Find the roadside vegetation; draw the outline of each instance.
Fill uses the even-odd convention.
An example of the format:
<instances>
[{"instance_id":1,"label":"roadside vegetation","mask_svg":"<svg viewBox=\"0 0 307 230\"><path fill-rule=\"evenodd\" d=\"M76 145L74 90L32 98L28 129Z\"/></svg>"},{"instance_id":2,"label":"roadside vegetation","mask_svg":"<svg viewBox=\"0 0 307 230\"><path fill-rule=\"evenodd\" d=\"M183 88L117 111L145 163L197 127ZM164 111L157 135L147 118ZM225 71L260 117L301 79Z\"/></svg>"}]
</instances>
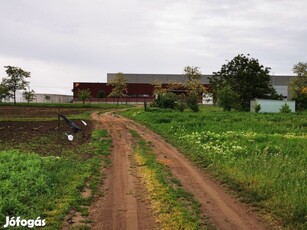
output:
<instances>
[{"instance_id":1,"label":"roadside vegetation","mask_svg":"<svg viewBox=\"0 0 307 230\"><path fill-rule=\"evenodd\" d=\"M0 189L0 226L4 226L5 216L15 217L19 216L23 219L35 219L39 217L46 220L46 229L60 229L63 223L64 217L72 210L79 211L81 215L88 216L88 208L95 196L100 194L98 187L103 177L101 170L102 161L107 168L110 163L107 157L110 153L111 140L105 130L92 130L93 126L90 121L86 121L88 126L83 134L79 133L74 135L74 139L71 143L67 139L66 132L69 132L69 127L62 120L59 128L57 128L57 121L35 121L36 117L32 113L29 121L4 121L0 122L0 180L1 184ZM81 195L86 190L90 190L90 194L85 197ZM86 228L86 223L91 221L85 219L84 228ZM71 114L70 119L72 119L76 115Z\"/></svg>"},{"instance_id":2,"label":"roadside vegetation","mask_svg":"<svg viewBox=\"0 0 307 230\"><path fill-rule=\"evenodd\" d=\"M283 224L286 228L295 229L306 229L307 204L307 174L306 170L307 160L307 112L283 114L262 114L242 112L224 112L219 108L211 106L202 107L200 113L186 112L177 112L173 110L152 109L149 113L137 108L124 112L123 114L144 124L163 136L203 169L210 172L241 194L245 201L251 203L263 211L268 219L272 218Z\"/></svg>"},{"instance_id":3,"label":"roadside vegetation","mask_svg":"<svg viewBox=\"0 0 307 230\"><path fill-rule=\"evenodd\" d=\"M206 229L206 228L200 215L200 205L193 199L192 195L183 190L179 181L175 179L165 165L159 163L152 151L149 144L136 133L137 132L130 130L136 142L134 148L134 153L133 158L137 167L137 173L141 180L147 192L148 199L157 221L160 229Z\"/></svg>"}]
</instances>

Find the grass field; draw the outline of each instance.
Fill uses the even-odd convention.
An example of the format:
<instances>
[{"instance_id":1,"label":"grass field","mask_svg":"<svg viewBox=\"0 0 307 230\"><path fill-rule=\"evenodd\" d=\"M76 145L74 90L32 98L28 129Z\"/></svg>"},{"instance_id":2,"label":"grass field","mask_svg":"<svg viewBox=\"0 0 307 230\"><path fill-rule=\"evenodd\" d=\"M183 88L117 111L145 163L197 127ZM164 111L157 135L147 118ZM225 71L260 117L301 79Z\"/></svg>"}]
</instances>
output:
<instances>
[{"instance_id":1,"label":"grass field","mask_svg":"<svg viewBox=\"0 0 307 230\"><path fill-rule=\"evenodd\" d=\"M82 210L83 214L87 215L86 206L90 205L94 195L98 193L97 185L101 183L102 176L100 169L103 161L106 166L110 163L107 156L110 152L111 141L105 130L92 130L93 126L89 120L87 128L84 132L85 138L79 132L71 144L64 133L69 132L69 127L62 121L59 129L57 126L57 121L35 121L40 114L38 110L31 113L28 121L20 121L15 117L12 118L13 121L1 121L0 124L0 201L0 226L4 226L5 216L15 217L19 216L23 219L35 219L39 217L46 220L46 227L43 229L61 229L65 215L71 210ZM86 186L91 189L91 193L89 197L82 197L82 192ZM71 114L70 118L78 117L78 114ZM17 114L21 114L25 110L21 109ZM6 110L6 116L11 114ZM78 125L80 120L76 120ZM48 120L48 116L44 117Z\"/></svg>"},{"instance_id":2,"label":"grass field","mask_svg":"<svg viewBox=\"0 0 307 230\"><path fill-rule=\"evenodd\" d=\"M201 167L209 171L242 195L245 200L264 211L266 218L271 219L272 217L287 228L294 229L307 229L307 174L306 170L307 162L307 113L275 114L263 114L231 112L223 112L215 107L203 107L201 113L186 112L182 113L169 110L153 109L149 112L145 112L141 109L133 109L126 112L124 114L146 125L162 135L181 150L187 156Z\"/></svg>"}]
</instances>

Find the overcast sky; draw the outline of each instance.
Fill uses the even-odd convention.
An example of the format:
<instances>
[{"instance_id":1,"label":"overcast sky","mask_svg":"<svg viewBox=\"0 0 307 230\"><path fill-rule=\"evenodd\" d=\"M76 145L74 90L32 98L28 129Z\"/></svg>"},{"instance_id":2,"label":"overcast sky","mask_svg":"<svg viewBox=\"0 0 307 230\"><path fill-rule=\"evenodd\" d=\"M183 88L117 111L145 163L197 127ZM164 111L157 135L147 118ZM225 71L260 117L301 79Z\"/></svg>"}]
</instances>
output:
<instances>
[{"instance_id":1,"label":"overcast sky","mask_svg":"<svg viewBox=\"0 0 307 230\"><path fill-rule=\"evenodd\" d=\"M207 74L220 70L221 66L238 54L249 54L266 67L271 67L271 73L277 75L287 75L292 74L292 68L295 63L307 61L307 0L227 0L211 1L205 0L51 0L0 0L0 77L6 76L4 66L8 65L17 66L31 72L30 87L39 93L48 93L71 94L72 82L106 82L106 76L108 72L177 74L182 72L186 65L199 66L202 73Z\"/></svg>"}]
</instances>

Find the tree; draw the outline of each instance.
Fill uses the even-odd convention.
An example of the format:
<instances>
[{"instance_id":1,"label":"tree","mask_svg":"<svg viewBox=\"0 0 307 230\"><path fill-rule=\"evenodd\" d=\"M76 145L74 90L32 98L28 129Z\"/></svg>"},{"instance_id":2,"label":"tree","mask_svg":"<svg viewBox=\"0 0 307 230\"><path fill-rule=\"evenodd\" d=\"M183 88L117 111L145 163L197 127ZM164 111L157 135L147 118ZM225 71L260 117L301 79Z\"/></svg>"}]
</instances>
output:
<instances>
[{"instance_id":1,"label":"tree","mask_svg":"<svg viewBox=\"0 0 307 230\"><path fill-rule=\"evenodd\" d=\"M202 76L201 72L197 66L196 67L192 66L186 66L184 69L184 74L186 78L188 81L195 80L201 80Z\"/></svg>"},{"instance_id":2,"label":"tree","mask_svg":"<svg viewBox=\"0 0 307 230\"><path fill-rule=\"evenodd\" d=\"M292 97L292 99L296 101L297 108L300 109L306 109L307 107L307 62L305 63L299 62L298 64L294 65L293 70L293 71L297 76L291 80L290 84L289 84Z\"/></svg>"},{"instance_id":3,"label":"tree","mask_svg":"<svg viewBox=\"0 0 307 230\"><path fill-rule=\"evenodd\" d=\"M218 96L217 92L222 90L225 87L229 87L232 93L238 96L237 101L235 106L237 110L249 111L250 107L250 100L255 98L272 99L277 99L281 97L277 95L275 90L270 84L270 68L259 64L258 60L253 58L249 58L249 55L246 56L242 54L235 57L222 66L220 71L214 72L212 77L209 77L209 81L211 86L214 97ZM215 100L219 100L219 98L215 98Z\"/></svg>"},{"instance_id":4,"label":"tree","mask_svg":"<svg viewBox=\"0 0 307 230\"><path fill-rule=\"evenodd\" d=\"M127 80L124 75L124 74L120 72L118 73L117 73L114 79L113 79L107 84L113 87L113 88L111 92L108 96L108 97L112 97L117 98L117 106L118 104L119 98L121 98L126 95L127 91Z\"/></svg>"},{"instance_id":5,"label":"tree","mask_svg":"<svg viewBox=\"0 0 307 230\"><path fill-rule=\"evenodd\" d=\"M86 88L88 89L79 89L78 92L77 97L79 101L80 99L83 103L83 105L85 105L85 101L89 99L90 97L91 99L91 93L90 89Z\"/></svg>"},{"instance_id":6,"label":"tree","mask_svg":"<svg viewBox=\"0 0 307 230\"><path fill-rule=\"evenodd\" d=\"M18 67L10 66L4 66L5 69L6 67L7 78L4 78L2 84L13 94L14 104L15 106L16 104L16 91L19 90L25 90L26 88L29 84L30 83L25 80L26 78L30 78L30 72L27 72Z\"/></svg>"},{"instance_id":7,"label":"tree","mask_svg":"<svg viewBox=\"0 0 307 230\"><path fill-rule=\"evenodd\" d=\"M187 91L187 104L190 109L195 112L199 112L198 101L199 97L206 91L201 81L202 75L199 69L199 67L187 66L184 69L184 73L186 80L185 87Z\"/></svg>"},{"instance_id":8,"label":"tree","mask_svg":"<svg viewBox=\"0 0 307 230\"><path fill-rule=\"evenodd\" d=\"M33 90L29 91L31 90L27 91L25 91L23 92L23 96L28 103L30 103L30 102L35 100L36 98L35 91Z\"/></svg>"},{"instance_id":9,"label":"tree","mask_svg":"<svg viewBox=\"0 0 307 230\"><path fill-rule=\"evenodd\" d=\"M162 83L162 81L160 81L156 80L152 82L153 90L153 95L156 97L161 94L162 94L166 92L166 88L163 88Z\"/></svg>"},{"instance_id":10,"label":"tree","mask_svg":"<svg viewBox=\"0 0 307 230\"><path fill-rule=\"evenodd\" d=\"M2 100L10 98L12 95L9 90L5 85L1 83L0 86L0 102L2 102Z\"/></svg>"},{"instance_id":11,"label":"tree","mask_svg":"<svg viewBox=\"0 0 307 230\"><path fill-rule=\"evenodd\" d=\"M44 97L45 101L46 101L50 102L51 98L51 96L49 95L45 95Z\"/></svg>"},{"instance_id":12,"label":"tree","mask_svg":"<svg viewBox=\"0 0 307 230\"><path fill-rule=\"evenodd\" d=\"M298 77L306 77L307 75L307 62L303 63L304 62L299 62L298 64L294 65L293 69L292 69L295 74L297 74Z\"/></svg>"}]
</instances>

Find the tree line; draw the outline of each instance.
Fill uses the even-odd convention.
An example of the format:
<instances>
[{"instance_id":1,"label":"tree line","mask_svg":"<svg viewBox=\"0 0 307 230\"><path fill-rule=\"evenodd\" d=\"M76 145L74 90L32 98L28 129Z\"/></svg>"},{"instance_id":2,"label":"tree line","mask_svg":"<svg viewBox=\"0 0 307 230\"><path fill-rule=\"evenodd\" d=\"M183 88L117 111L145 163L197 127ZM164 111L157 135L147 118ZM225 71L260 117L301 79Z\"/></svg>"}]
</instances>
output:
<instances>
[{"instance_id":1,"label":"tree line","mask_svg":"<svg viewBox=\"0 0 307 230\"><path fill-rule=\"evenodd\" d=\"M182 111L186 108L190 108L194 113L199 111L198 103L204 93L209 93L213 98L213 104L220 106L226 111L234 110L241 111L250 111L250 101L256 98L261 99L274 99L281 100L283 95L278 95L276 91L270 83L270 68L264 66L259 63L258 59L252 58L248 55L239 54L222 66L220 70L214 73L209 79L209 87L205 88L201 82L202 74L198 67L188 66L184 68L185 83L172 81L163 85L161 81L156 81L152 83L153 87L153 94L155 98L151 106L175 109ZM296 101L297 109L307 109L307 63L300 62L293 67L293 71L296 75L289 84L290 91L292 95L292 99ZM127 90L125 77L122 73L118 73L111 83L113 90L109 96L119 98L124 97Z\"/></svg>"},{"instance_id":2,"label":"tree line","mask_svg":"<svg viewBox=\"0 0 307 230\"><path fill-rule=\"evenodd\" d=\"M282 99L282 95L278 95L276 91L270 83L270 68L264 66L259 63L258 59L252 58L248 55L239 54L222 66L220 70L214 73L209 79L209 87L205 88L201 82L202 74L199 67L190 66L184 67L185 82L168 82L168 84L163 84L159 81L152 82L153 92L155 99L151 105L163 108L170 108L182 111L186 108L189 108L195 112L199 111L198 102L204 93L208 93L212 95L214 104L221 106L226 111L234 110L243 111L248 111L250 108L250 101L255 98L264 99ZM25 90L23 93L24 98L29 102L35 100L35 91L25 88L29 87L29 82L25 80L30 77L30 72L25 71L18 67L10 66L5 66L7 77L3 78L0 87L0 102L4 99L13 98L16 105L16 92L19 90ZM296 101L298 109L307 109L307 62L299 62L292 69L295 76L289 84L292 99ZM107 96L117 98L117 105L119 100L127 95L127 80L123 73L119 73L107 84L112 86L112 92ZM77 92L78 99L83 101L83 103L91 97L91 93L89 89L82 89Z\"/></svg>"}]
</instances>

